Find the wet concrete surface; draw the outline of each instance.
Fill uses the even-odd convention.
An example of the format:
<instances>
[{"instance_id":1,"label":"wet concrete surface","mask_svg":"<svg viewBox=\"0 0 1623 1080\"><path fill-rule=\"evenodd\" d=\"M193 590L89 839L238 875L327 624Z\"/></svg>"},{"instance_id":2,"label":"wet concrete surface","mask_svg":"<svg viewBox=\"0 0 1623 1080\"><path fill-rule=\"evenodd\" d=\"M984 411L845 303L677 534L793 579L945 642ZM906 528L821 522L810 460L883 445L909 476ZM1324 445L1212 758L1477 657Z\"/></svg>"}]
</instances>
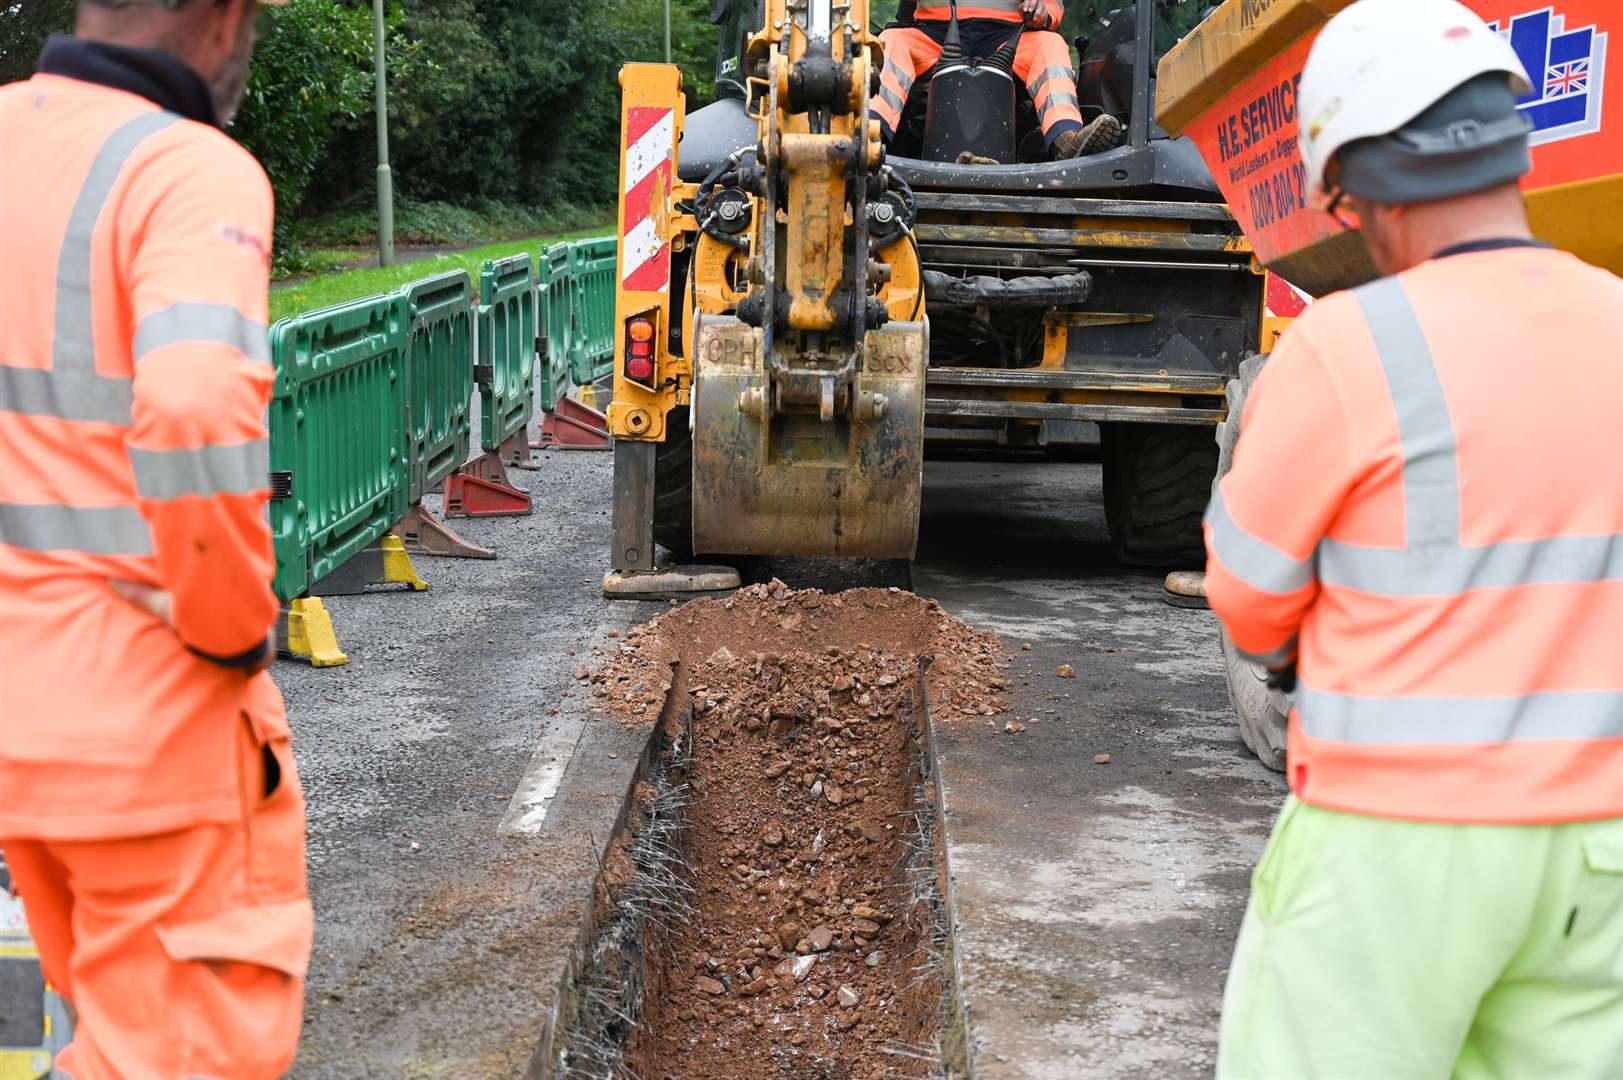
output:
<instances>
[{"instance_id":1,"label":"wet concrete surface","mask_svg":"<svg viewBox=\"0 0 1623 1080\"><path fill-rule=\"evenodd\" d=\"M1111 562L1103 519L1097 465L954 461L927 465L922 546L914 571L914 587L965 620L1001 634L1013 657L1011 711L983 725L938 728L936 749L945 793L947 850L953 885L963 995L969 1016L976 1076L982 1080L1209 1076L1212 1072L1222 985L1257 857L1284 792L1283 780L1259 766L1238 740L1226 698L1214 616L1164 604L1160 574L1125 572ZM1019 734L1003 733L1009 719L1025 725Z\"/></svg>"},{"instance_id":2,"label":"wet concrete surface","mask_svg":"<svg viewBox=\"0 0 1623 1080\"><path fill-rule=\"evenodd\" d=\"M960 616L1001 633L1014 651L1014 711L990 725L948 730L939 740L977 1075L985 1077L1199 1076L1210 1073L1222 979L1253 865L1283 786L1247 756L1229 721L1211 616L1163 606L1158 575L1127 575L1109 561L1095 465L932 460L926 468L924 541L914 583ZM515 475L540 501L534 517L457 523L471 540L499 549L500 561L418 560L431 591L328 599L350 666L321 672L286 661L278 665L310 807L310 862L317 931L297 1077L506 1077L523 1075L543 1031L564 960L579 934L592 873L633 769L641 738L587 716L575 673L596 643L667 605L603 601L599 592L608 528L609 454L549 454L540 471ZM1029 725L1022 735L1000 734L1010 717ZM1076 668L1071 681L1052 675L1061 662Z\"/></svg>"}]
</instances>

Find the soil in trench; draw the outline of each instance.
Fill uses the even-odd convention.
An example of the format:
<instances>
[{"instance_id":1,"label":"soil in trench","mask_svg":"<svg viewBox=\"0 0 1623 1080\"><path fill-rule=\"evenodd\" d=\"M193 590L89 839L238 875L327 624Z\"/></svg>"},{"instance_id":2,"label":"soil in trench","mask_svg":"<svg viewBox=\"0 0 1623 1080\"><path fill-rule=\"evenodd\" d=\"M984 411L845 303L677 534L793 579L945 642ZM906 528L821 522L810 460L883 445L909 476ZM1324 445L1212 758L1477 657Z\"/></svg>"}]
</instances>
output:
<instances>
[{"instance_id":1,"label":"soil in trench","mask_svg":"<svg viewBox=\"0 0 1623 1080\"><path fill-rule=\"evenodd\" d=\"M645 1080L738 1080L788 1077L855 1080L939 1075L943 1019L945 923L929 785L920 773L919 657L929 655L931 709L968 718L999 710L1003 658L995 637L973 630L917 596L886 590L860 590L831 596L772 584L744 590L729 600L692 603L635 632L593 678L597 697L626 723L652 722L670 680L692 706L682 779L688 788L680 843L691 904L684 918L653 920L643 941L640 1001L622 1060L627 1073ZM611 850L607 877L622 880L626 861Z\"/></svg>"}]
</instances>

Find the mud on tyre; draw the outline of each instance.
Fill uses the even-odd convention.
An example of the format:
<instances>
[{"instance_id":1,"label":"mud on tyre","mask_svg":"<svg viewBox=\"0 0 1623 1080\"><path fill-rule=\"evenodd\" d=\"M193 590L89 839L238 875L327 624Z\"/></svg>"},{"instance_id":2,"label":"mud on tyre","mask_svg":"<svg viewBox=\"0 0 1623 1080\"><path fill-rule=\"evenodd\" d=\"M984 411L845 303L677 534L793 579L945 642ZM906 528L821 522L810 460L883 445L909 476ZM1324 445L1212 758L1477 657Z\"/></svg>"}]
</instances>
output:
<instances>
[{"instance_id":1,"label":"mud on tyre","mask_svg":"<svg viewBox=\"0 0 1623 1080\"><path fill-rule=\"evenodd\" d=\"M1242 657L1225 632L1219 628L1229 697L1238 719L1241 738L1265 766L1276 771L1285 770L1288 717L1291 706L1291 695L1267 685L1265 668ZM1240 364L1238 376L1227 383L1227 419L1218 425L1216 433L1217 465L1213 486L1229 471L1240 430L1240 420L1248 397L1267 360L1266 354L1249 358Z\"/></svg>"}]
</instances>

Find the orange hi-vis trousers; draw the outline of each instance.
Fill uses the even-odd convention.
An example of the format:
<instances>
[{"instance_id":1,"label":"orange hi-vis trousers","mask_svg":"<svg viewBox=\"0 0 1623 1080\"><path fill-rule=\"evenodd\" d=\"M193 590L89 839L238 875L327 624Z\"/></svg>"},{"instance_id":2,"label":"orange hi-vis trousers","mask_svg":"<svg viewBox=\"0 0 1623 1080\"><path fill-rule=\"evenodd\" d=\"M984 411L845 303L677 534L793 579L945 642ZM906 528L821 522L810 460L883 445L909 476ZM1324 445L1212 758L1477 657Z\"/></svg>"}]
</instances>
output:
<instances>
[{"instance_id":1,"label":"orange hi-vis trousers","mask_svg":"<svg viewBox=\"0 0 1623 1080\"><path fill-rule=\"evenodd\" d=\"M76 1080L262 1080L281 1077L291 1065L300 1035L306 967L312 943L313 915L306 891L304 799L287 739L264 737L246 717L238 725L236 765L241 799L241 820L148 836L101 840L0 839L48 981L75 1004L79 1019L73 1042L59 1055L56 1075Z\"/></svg>"},{"instance_id":2,"label":"orange hi-vis trousers","mask_svg":"<svg viewBox=\"0 0 1623 1080\"><path fill-rule=\"evenodd\" d=\"M1027 31L1021 36L1014 63L1015 74L1026 84L1038 113L1045 140L1050 147L1062 133L1083 127L1070 51L1060 34L1049 31ZM931 69L940 58L943 48L922 29L893 27L880 34L884 55L880 89L870 101L871 113L881 121L887 142L896 135L907 99L917 79Z\"/></svg>"}]
</instances>

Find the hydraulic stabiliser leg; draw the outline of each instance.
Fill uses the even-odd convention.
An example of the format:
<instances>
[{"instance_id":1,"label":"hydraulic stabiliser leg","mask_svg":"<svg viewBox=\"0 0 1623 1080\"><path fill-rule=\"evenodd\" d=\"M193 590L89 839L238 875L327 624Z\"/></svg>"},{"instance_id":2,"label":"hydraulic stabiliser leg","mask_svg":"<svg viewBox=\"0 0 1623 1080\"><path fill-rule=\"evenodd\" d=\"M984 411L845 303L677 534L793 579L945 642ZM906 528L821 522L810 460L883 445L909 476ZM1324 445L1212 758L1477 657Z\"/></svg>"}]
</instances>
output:
<instances>
[{"instance_id":1,"label":"hydraulic stabiliser leg","mask_svg":"<svg viewBox=\"0 0 1623 1080\"><path fill-rule=\"evenodd\" d=\"M654 569L653 517L655 504L655 488L654 484L656 443L617 439L614 445L614 457L611 564L614 570L624 573L649 572Z\"/></svg>"}]
</instances>

